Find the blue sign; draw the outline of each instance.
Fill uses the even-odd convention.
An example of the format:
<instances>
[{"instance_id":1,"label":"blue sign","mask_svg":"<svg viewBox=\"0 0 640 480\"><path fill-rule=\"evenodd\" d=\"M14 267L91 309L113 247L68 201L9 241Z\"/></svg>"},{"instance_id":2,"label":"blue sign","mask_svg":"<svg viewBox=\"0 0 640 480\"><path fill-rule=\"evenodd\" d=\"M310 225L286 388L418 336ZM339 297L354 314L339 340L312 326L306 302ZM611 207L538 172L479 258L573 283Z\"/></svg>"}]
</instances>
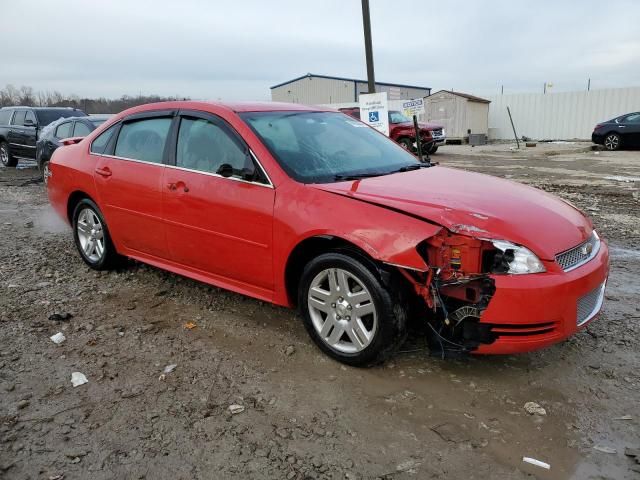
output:
<instances>
[{"instance_id":1,"label":"blue sign","mask_svg":"<svg viewBox=\"0 0 640 480\"><path fill-rule=\"evenodd\" d=\"M378 122L379 120L379 112L377 111L370 111L369 114L369 122Z\"/></svg>"}]
</instances>

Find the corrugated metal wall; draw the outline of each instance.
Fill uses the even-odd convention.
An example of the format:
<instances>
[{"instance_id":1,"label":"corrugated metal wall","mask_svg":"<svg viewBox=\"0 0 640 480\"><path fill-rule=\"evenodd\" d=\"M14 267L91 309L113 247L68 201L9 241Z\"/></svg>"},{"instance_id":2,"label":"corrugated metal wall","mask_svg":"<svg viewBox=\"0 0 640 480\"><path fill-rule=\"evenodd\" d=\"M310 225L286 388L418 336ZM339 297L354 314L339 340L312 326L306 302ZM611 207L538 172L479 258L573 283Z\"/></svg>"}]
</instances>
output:
<instances>
[{"instance_id":1,"label":"corrugated metal wall","mask_svg":"<svg viewBox=\"0 0 640 480\"><path fill-rule=\"evenodd\" d=\"M365 82L355 82L351 80L345 80L331 79L311 76L302 78L296 81L271 89L271 97L273 101L310 104L331 104L357 101L358 93L367 93L368 87ZM403 99L419 98L429 94L431 90L376 84L376 92L387 92L390 99L396 98Z\"/></svg>"},{"instance_id":2,"label":"corrugated metal wall","mask_svg":"<svg viewBox=\"0 0 640 480\"><path fill-rule=\"evenodd\" d=\"M519 137L525 136L539 140L549 139L553 140L590 139L593 128L597 123L629 112L640 111L640 86L631 88L607 89L578 92L516 94L485 97L492 102L489 109L489 134L491 139L512 139L513 135L506 107L510 107L517 133Z\"/></svg>"}]
</instances>

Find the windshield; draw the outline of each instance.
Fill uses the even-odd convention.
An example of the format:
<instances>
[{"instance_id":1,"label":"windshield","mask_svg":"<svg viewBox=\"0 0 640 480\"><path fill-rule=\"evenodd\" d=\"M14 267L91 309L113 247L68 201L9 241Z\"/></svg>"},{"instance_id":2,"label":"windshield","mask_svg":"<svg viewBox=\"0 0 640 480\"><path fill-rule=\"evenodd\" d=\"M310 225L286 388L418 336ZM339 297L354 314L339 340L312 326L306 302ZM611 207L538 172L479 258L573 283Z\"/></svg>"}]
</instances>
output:
<instances>
[{"instance_id":1,"label":"windshield","mask_svg":"<svg viewBox=\"0 0 640 480\"><path fill-rule=\"evenodd\" d=\"M412 120L407 117L402 113L399 111L390 111L389 114L389 122L393 124L411 122Z\"/></svg>"},{"instance_id":2,"label":"windshield","mask_svg":"<svg viewBox=\"0 0 640 480\"><path fill-rule=\"evenodd\" d=\"M36 114L38 119L39 126L43 127L61 118L76 117L86 116L83 111L68 109L56 109L54 110L36 110Z\"/></svg>"},{"instance_id":3,"label":"windshield","mask_svg":"<svg viewBox=\"0 0 640 480\"><path fill-rule=\"evenodd\" d=\"M248 112L238 114L259 137L289 175L296 180L303 183L324 183L349 179L348 177L385 175L407 167L421 166L416 158L394 142L370 127L341 113L327 112L278 112Z\"/></svg>"}]
</instances>

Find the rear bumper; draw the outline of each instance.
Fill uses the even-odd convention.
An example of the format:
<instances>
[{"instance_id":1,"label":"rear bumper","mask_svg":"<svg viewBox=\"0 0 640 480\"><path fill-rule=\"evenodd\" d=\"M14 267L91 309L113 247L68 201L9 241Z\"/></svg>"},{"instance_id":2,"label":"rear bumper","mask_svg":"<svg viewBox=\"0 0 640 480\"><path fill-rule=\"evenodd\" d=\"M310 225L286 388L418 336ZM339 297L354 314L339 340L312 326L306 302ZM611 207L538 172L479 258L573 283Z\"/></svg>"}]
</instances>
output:
<instances>
[{"instance_id":1,"label":"rear bumper","mask_svg":"<svg viewBox=\"0 0 640 480\"><path fill-rule=\"evenodd\" d=\"M604 290L609 271L609 255L607 245L602 241L599 253L586 264L569 272L561 271L556 263L551 263L546 273L526 275L494 276L496 291L482 317L481 324L489 324L496 339L492 344L483 344L473 353L484 354L510 354L536 350L564 340L590 323L597 315L602 305Z\"/></svg>"},{"instance_id":2,"label":"rear bumper","mask_svg":"<svg viewBox=\"0 0 640 480\"><path fill-rule=\"evenodd\" d=\"M593 134L592 132L592 142L596 144L600 144L600 145L604 144L604 134L599 134L594 132Z\"/></svg>"}]
</instances>

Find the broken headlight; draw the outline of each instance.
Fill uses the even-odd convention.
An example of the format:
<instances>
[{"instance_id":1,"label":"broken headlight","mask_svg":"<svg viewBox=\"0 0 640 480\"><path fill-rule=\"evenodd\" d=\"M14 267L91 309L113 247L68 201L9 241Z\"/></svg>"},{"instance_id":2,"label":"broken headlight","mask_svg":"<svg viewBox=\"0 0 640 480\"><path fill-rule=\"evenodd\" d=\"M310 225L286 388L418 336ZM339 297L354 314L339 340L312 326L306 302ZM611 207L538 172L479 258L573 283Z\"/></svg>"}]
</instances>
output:
<instances>
[{"instance_id":1,"label":"broken headlight","mask_svg":"<svg viewBox=\"0 0 640 480\"><path fill-rule=\"evenodd\" d=\"M497 250L495 255L492 269L492 273L524 274L546 272L545 268L541 261L535 254L525 247L517 245L507 241L499 240L491 241Z\"/></svg>"}]
</instances>

